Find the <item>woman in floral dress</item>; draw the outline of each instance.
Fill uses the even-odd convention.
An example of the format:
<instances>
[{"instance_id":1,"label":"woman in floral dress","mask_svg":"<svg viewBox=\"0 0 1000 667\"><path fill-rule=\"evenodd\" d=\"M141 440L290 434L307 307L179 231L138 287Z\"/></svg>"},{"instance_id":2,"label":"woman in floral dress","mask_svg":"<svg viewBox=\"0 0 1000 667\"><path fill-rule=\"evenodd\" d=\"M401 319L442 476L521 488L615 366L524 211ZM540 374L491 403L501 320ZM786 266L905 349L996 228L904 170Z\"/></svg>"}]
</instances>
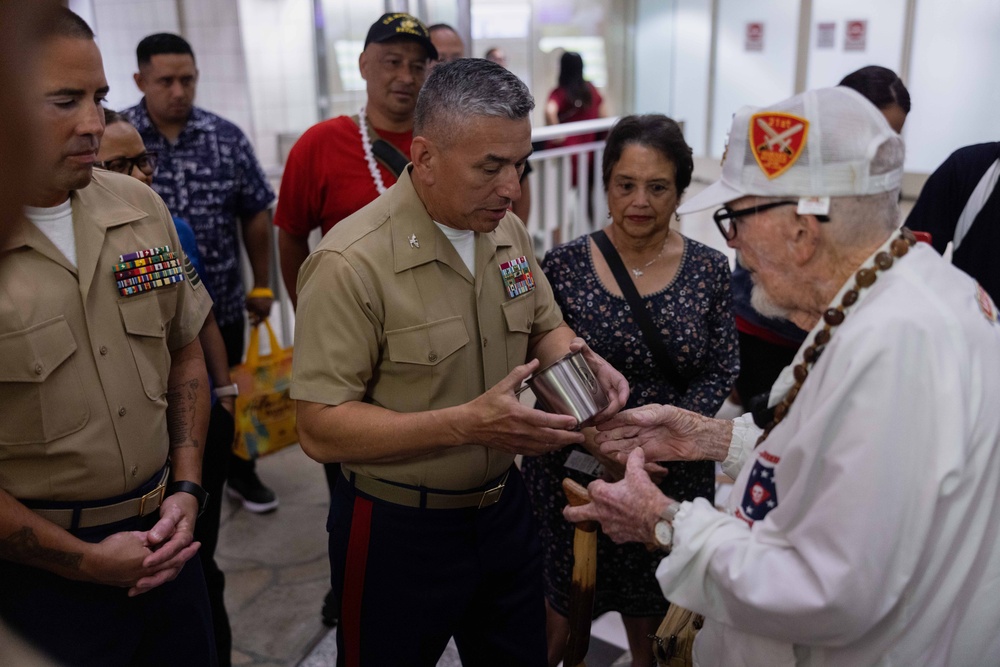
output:
<instances>
[{"instance_id":1,"label":"woman in floral dress","mask_svg":"<svg viewBox=\"0 0 1000 667\"><path fill-rule=\"evenodd\" d=\"M670 225L693 170L692 154L675 122L661 114L623 117L610 132L603 160L603 177L611 220L604 230L627 269L676 373L665 373L656 360L604 256L588 235L551 250L541 263L568 324L627 378L632 388L628 408L651 403L668 403L713 416L729 393L738 371L737 339L731 308L729 263L724 254L684 237ZM595 477L565 467L572 454L574 463L585 453L604 465L604 477L620 479L624 468L600 455L589 433L587 445L524 460L523 469L541 528L544 547L550 666L561 661L568 629L568 599L571 579L573 526L561 516L565 502L560 481L568 475L585 485ZM661 557L638 544L616 545L603 535L599 536L594 617L613 610L622 614L635 667L654 665L648 634L654 633L668 606L653 575ZM668 496L681 500L714 496L714 470L712 462L670 463L668 474L657 474L659 485ZM667 375L684 379L675 383Z\"/></svg>"}]
</instances>

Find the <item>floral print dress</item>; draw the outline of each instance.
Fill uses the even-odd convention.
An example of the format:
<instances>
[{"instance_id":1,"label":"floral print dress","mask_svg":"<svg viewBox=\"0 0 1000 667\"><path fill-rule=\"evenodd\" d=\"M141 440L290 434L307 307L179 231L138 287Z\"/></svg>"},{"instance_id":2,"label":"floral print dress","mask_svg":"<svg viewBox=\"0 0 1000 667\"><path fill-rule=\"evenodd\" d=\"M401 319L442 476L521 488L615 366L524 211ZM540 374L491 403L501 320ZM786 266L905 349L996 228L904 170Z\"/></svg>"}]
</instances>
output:
<instances>
[{"instance_id":1,"label":"floral print dress","mask_svg":"<svg viewBox=\"0 0 1000 667\"><path fill-rule=\"evenodd\" d=\"M724 254L683 236L684 250L675 278L663 289L642 298L676 368L691 382L683 394L666 380L658 368L624 297L611 294L597 276L587 235L549 251L541 264L569 326L595 350L624 375L631 387L628 409L651 403L671 404L706 415L714 415L728 396L739 369L737 336L732 311L729 264ZM544 544L546 596L554 609L567 616L571 578L573 526L561 515L566 502L560 484L566 475L585 485L595 478L563 467L574 447L543 455L525 458L522 467ZM601 533L598 540L597 577L594 618L610 610L633 616L663 616L668 606L654 575L663 553L650 553L643 544L617 545ZM714 499L714 464L710 462L669 463L669 473L660 485L664 493L677 500L689 500L699 496Z\"/></svg>"}]
</instances>

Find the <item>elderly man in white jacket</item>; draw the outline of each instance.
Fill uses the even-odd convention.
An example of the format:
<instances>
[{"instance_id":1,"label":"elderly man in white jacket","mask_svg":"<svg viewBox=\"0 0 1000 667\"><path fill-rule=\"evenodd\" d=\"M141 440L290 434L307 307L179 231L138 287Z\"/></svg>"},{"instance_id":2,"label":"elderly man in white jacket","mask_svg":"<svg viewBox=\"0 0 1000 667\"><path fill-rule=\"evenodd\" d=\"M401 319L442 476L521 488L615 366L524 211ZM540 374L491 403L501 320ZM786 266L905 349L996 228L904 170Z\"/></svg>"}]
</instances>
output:
<instances>
[{"instance_id":1,"label":"elderly man in white jacket","mask_svg":"<svg viewBox=\"0 0 1000 667\"><path fill-rule=\"evenodd\" d=\"M627 478L616 484L592 483L592 504L564 511L571 521L596 519L616 541L645 541L669 552L656 573L667 599L707 616L694 648L695 664L706 666L863 665L1000 665L1000 408L1000 333L995 305L977 283L896 225L904 145L876 108L852 90L835 88L810 91L764 109L743 109L735 115L721 179L680 208L681 213L722 205L715 215L718 227L753 276L755 307L785 316L812 333L773 387L768 408L732 421L711 420L670 406L648 406L626 412L601 426L601 450L628 461ZM724 512L706 500L678 503L662 495L643 470L644 461L716 459L736 482Z\"/></svg>"}]
</instances>

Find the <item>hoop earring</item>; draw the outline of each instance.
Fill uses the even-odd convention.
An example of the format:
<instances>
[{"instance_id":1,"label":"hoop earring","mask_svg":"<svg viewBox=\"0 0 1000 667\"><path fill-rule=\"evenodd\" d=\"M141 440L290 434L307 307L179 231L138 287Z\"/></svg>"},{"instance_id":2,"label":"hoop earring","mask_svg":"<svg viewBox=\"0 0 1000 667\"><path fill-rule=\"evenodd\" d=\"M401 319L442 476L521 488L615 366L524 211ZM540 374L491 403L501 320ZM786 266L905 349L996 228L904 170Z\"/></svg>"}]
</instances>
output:
<instances>
[{"instance_id":1,"label":"hoop earring","mask_svg":"<svg viewBox=\"0 0 1000 667\"><path fill-rule=\"evenodd\" d=\"M606 219L610 219L609 220L612 218L611 212L609 210L606 215Z\"/></svg>"}]
</instances>

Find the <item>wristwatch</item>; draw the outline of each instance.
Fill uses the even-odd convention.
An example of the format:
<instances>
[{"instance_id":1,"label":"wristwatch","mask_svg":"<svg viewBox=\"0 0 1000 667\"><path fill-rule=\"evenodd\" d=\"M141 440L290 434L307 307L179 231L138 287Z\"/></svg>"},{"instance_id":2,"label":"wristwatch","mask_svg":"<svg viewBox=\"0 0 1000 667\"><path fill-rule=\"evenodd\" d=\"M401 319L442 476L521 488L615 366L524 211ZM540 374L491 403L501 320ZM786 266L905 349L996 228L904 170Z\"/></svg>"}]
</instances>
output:
<instances>
[{"instance_id":1,"label":"wristwatch","mask_svg":"<svg viewBox=\"0 0 1000 667\"><path fill-rule=\"evenodd\" d=\"M680 508L681 503L673 500L667 507L661 515L661 519L654 525L654 538L657 547L661 549L669 552L672 546L673 536L674 533L672 525L673 520Z\"/></svg>"},{"instance_id":2,"label":"wristwatch","mask_svg":"<svg viewBox=\"0 0 1000 667\"><path fill-rule=\"evenodd\" d=\"M185 480L171 482L167 487L165 495L170 496L176 493L181 492L189 493L195 497L198 502L198 516L200 517L205 511L209 497L208 492L201 486L193 482Z\"/></svg>"},{"instance_id":3,"label":"wristwatch","mask_svg":"<svg viewBox=\"0 0 1000 667\"><path fill-rule=\"evenodd\" d=\"M216 387L213 392L216 398L232 396L234 397L239 395L238 385L234 383L234 384L224 386Z\"/></svg>"}]
</instances>

